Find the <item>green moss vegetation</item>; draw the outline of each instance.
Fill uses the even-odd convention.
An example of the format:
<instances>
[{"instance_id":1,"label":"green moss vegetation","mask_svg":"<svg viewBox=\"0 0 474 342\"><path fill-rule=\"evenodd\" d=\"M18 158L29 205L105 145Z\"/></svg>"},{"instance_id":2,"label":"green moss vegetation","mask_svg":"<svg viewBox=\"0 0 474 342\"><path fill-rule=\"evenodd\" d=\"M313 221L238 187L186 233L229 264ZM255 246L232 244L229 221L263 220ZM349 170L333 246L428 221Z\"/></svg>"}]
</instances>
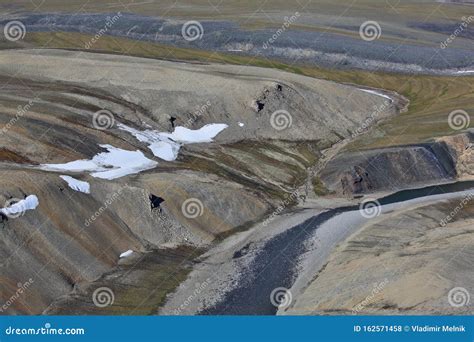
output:
<instances>
[{"instance_id":1,"label":"green moss vegetation","mask_svg":"<svg viewBox=\"0 0 474 342\"><path fill-rule=\"evenodd\" d=\"M157 313L157 308L162 306L168 293L173 292L180 283L185 280L192 267L192 260L204 250L185 246L181 246L175 249L163 249L150 251L129 263L118 266L94 282L87 284L85 288L81 288L72 295L53 303L48 313L57 315L66 314L115 315L151 315ZM103 307L97 307L92 301L94 291L101 287L107 287L113 292L113 303Z\"/></svg>"},{"instance_id":2,"label":"green moss vegetation","mask_svg":"<svg viewBox=\"0 0 474 342\"><path fill-rule=\"evenodd\" d=\"M318 196L324 196L329 194L330 193L328 189L324 186L323 182L321 181L319 177L314 177L312 180L313 190L314 188L314 193Z\"/></svg>"}]
</instances>

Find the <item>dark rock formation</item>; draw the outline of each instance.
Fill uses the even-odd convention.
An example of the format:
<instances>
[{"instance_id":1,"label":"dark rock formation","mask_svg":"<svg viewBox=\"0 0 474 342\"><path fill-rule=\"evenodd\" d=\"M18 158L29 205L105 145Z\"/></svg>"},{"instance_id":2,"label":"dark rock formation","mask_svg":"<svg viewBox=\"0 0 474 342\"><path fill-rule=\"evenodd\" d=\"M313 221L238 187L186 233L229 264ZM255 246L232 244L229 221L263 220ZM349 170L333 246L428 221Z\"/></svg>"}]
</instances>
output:
<instances>
[{"instance_id":1,"label":"dark rock formation","mask_svg":"<svg viewBox=\"0 0 474 342\"><path fill-rule=\"evenodd\" d=\"M457 156L443 140L433 143L380 149L362 152L342 154L329 162L321 173L321 179L326 187L331 190L346 195L358 194L389 190L396 190L414 186L414 185L448 181L458 177Z\"/></svg>"}]
</instances>

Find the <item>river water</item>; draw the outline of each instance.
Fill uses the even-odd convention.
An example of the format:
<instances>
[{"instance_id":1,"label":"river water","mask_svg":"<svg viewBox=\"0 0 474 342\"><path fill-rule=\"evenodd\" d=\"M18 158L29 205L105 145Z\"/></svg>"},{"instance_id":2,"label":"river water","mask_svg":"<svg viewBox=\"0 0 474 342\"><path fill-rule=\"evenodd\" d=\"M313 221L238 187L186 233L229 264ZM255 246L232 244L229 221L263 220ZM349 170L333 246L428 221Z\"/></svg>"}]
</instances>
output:
<instances>
[{"instance_id":1,"label":"river water","mask_svg":"<svg viewBox=\"0 0 474 342\"><path fill-rule=\"evenodd\" d=\"M291 288L294 284L299 272L298 261L303 254L307 252L308 246L307 241L313 237L315 233L322 224L339 215L352 211L359 211L359 204L332 209L312 217L304 222L289 229L267 241L249 266L240 277L238 286L224 295L223 299L213 306L204 310L199 314L218 315L274 315L278 308L271 303L270 298L273 290L278 287ZM401 191L376 200L383 206L408 201L423 197L455 193L467 190L474 189L474 181L466 181ZM350 229L342 228L347 230L340 236L346 237L351 233ZM329 254L331 250L325 250L325 256ZM338 241L331 241L334 246Z\"/></svg>"}]
</instances>

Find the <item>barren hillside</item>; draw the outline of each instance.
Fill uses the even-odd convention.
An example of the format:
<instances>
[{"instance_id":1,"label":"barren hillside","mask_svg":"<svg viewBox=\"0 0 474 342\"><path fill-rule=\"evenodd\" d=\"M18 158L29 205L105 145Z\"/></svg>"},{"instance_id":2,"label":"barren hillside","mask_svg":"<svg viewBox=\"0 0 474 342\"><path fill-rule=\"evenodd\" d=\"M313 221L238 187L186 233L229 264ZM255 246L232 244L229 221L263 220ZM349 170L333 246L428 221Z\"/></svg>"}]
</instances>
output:
<instances>
[{"instance_id":1,"label":"barren hillside","mask_svg":"<svg viewBox=\"0 0 474 342\"><path fill-rule=\"evenodd\" d=\"M380 106L388 101L385 97L353 87L291 74L252 67L176 63L138 58L54 50L12 50L0 52L0 77L5 81L1 96L2 150L2 202L19 201L28 195L37 196L40 205L16 218L4 217L2 224L2 286L6 289L36 274L35 288L24 301L15 302L11 310L18 313L40 313L55 299L117 267L120 254L128 250L140 253L177 244L206 245L222 234L261 219L292 191L306 182L308 168L316 163L322 149L351 134L362 122L370 117L374 106ZM164 135L183 130L189 134L212 124L228 125L208 142L189 143L174 135L168 140ZM59 176L68 176L90 184L90 193L78 192ZM392 94L379 119L396 114L399 96ZM182 206L190 199L196 199L198 212L187 217ZM162 154L162 146L176 150L176 160ZM120 165L114 153L126 163Z\"/></svg>"}]
</instances>

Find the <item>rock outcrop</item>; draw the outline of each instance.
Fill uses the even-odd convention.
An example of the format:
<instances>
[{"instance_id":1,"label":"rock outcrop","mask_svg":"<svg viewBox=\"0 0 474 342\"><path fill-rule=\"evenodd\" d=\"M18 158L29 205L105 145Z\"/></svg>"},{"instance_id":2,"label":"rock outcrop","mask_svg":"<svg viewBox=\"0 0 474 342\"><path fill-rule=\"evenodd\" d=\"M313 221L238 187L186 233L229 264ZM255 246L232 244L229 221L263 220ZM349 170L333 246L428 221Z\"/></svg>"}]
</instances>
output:
<instances>
[{"instance_id":1,"label":"rock outcrop","mask_svg":"<svg viewBox=\"0 0 474 342\"><path fill-rule=\"evenodd\" d=\"M474 129L466 133L436 139L435 141L445 145L452 156L455 162L455 166L458 177L465 177L474 176Z\"/></svg>"},{"instance_id":2,"label":"rock outcrop","mask_svg":"<svg viewBox=\"0 0 474 342\"><path fill-rule=\"evenodd\" d=\"M424 184L445 182L450 180L472 176L474 171L473 146L474 136L472 131L451 136L439 138L433 142L417 145L402 146L354 152L344 152L329 162L321 172L320 177L325 187L332 191L349 196L380 191L397 190Z\"/></svg>"}]
</instances>

